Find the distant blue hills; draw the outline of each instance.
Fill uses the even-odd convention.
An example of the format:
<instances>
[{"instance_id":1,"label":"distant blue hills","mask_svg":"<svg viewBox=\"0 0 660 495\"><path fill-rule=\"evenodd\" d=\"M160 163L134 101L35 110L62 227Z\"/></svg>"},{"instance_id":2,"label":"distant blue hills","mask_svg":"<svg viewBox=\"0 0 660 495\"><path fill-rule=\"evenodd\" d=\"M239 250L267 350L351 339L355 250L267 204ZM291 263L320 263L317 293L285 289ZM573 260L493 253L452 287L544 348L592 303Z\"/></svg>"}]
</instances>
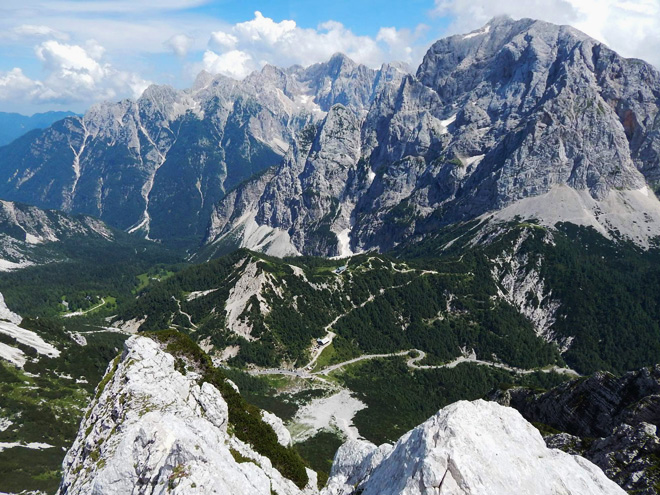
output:
<instances>
[{"instance_id":1,"label":"distant blue hills","mask_svg":"<svg viewBox=\"0 0 660 495\"><path fill-rule=\"evenodd\" d=\"M46 128L55 122L62 119L76 114L69 111L51 111L43 113L37 113L31 116L27 116L16 113L12 113L0 112L0 146L4 146L17 138L34 129Z\"/></svg>"}]
</instances>

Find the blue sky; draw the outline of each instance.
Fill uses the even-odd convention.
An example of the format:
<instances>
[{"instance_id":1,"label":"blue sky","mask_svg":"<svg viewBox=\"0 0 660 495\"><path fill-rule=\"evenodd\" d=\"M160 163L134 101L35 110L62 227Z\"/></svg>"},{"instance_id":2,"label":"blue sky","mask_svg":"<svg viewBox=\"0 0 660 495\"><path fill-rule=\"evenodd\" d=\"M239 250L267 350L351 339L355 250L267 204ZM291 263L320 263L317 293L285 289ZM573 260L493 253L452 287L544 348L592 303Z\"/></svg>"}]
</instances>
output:
<instances>
[{"instance_id":1,"label":"blue sky","mask_svg":"<svg viewBox=\"0 0 660 495\"><path fill-rule=\"evenodd\" d=\"M433 41L446 35L477 29L495 15L508 14L515 18L533 17L576 26L625 55L643 58L657 65L660 61L660 0L412 0L402 1L346 0L310 1L294 0L246 1L224 0L1 0L0 5L0 110L27 113L52 109L70 109L81 112L96 102L138 96L150 83L169 84L181 88L189 86L201 69L240 78L268 63L285 67L295 63L304 65L327 60L332 53L342 51L358 62L374 67L388 61L403 60L414 70Z\"/></svg>"},{"instance_id":2,"label":"blue sky","mask_svg":"<svg viewBox=\"0 0 660 495\"><path fill-rule=\"evenodd\" d=\"M448 24L448 19L429 17L435 6L433 0L414 0L385 2L376 0L338 0L318 2L301 0L275 0L267 2L244 2L227 0L214 2L190 10L233 23L242 22L252 17L255 10L261 11L264 15L278 21L290 18L303 27L316 27L319 23L329 20L337 20L357 34L375 36L381 27L388 26L407 27L413 29L420 23L434 24L439 34Z\"/></svg>"}]
</instances>

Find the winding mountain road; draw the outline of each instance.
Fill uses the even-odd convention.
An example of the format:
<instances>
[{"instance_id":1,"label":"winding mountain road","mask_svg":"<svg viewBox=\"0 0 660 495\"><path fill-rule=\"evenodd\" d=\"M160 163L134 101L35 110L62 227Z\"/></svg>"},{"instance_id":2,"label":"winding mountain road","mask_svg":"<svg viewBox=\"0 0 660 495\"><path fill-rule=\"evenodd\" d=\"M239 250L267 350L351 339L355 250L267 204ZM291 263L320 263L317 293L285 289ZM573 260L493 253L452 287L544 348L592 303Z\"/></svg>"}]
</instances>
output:
<instances>
[{"instance_id":1,"label":"winding mountain road","mask_svg":"<svg viewBox=\"0 0 660 495\"><path fill-rule=\"evenodd\" d=\"M86 310L81 310L68 313L62 315L62 317L67 318L69 318L77 316L81 316L102 307L106 304L106 302L105 298L102 298L100 303Z\"/></svg>"},{"instance_id":2,"label":"winding mountain road","mask_svg":"<svg viewBox=\"0 0 660 495\"><path fill-rule=\"evenodd\" d=\"M538 369L527 369L519 368L496 362L477 359L474 352L459 357L450 362L439 365L421 365L415 364L426 358L426 352L416 349L412 349L393 353L379 354L369 354L360 356L343 362L328 366L316 372L310 372L303 368L293 370L279 369L272 369L252 370L249 374L258 375L265 375L276 374L292 376L309 379L321 379L325 381L322 377L327 376L331 373L351 364L366 360L404 356L416 352L418 356L410 356L406 363L409 368L426 370L433 369L453 368L463 363L469 363L484 366L488 366L519 374L530 374L539 371L545 373L553 372L570 375L577 377L581 375L569 368L560 368L556 366Z\"/></svg>"}]
</instances>

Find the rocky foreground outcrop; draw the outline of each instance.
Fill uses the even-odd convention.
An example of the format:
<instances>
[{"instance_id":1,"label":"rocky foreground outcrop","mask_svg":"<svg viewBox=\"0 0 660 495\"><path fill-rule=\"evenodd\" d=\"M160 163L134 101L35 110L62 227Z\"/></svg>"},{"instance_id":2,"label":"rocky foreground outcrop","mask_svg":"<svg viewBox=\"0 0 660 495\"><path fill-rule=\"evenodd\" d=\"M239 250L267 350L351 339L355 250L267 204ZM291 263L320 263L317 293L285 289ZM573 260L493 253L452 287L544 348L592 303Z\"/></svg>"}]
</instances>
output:
<instances>
[{"instance_id":1,"label":"rocky foreground outcrop","mask_svg":"<svg viewBox=\"0 0 660 495\"><path fill-rule=\"evenodd\" d=\"M545 439L548 446L584 456L602 468L607 475L628 491L646 495L660 494L660 440L657 430L660 425L660 364L617 377L609 373L599 372L588 378L576 379L542 393L523 388L516 388L498 393L495 398L499 403L516 408L527 420L538 424L545 433Z\"/></svg>"},{"instance_id":2,"label":"rocky foreground outcrop","mask_svg":"<svg viewBox=\"0 0 660 495\"><path fill-rule=\"evenodd\" d=\"M79 433L63 464L64 474L58 494L202 494L212 493L286 495L318 493L315 473L307 469L307 486L290 480L274 467L279 460L258 454L256 447L237 438L239 431L232 413L238 395L216 386L204 379L204 360L184 360L178 351L183 347L180 342L164 344L143 336L134 336L127 340L122 355L111 364L81 425ZM540 434L513 409L485 401L467 402L463 401L445 408L424 423L401 438L394 446L386 445L379 447L361 440L347 442L338 451L328 484L322 491L322 495L375 494L502 494L507 493L620 494L625 493L594 465L585 459L546 447ZM280 431L281 424L274 415L267 415L267 423ZM267 431L286 448L288 436Z\"/></svg>"},{"instance_id":3,"label":"rocky foreground outcrop","mask_svg":"<svg viewBox=\"0 0 660 495\"><path fill-rule=\"evenodd\" d=\"M328 485L322 493L326 495L346 495L357 493L364 495L417 494L522 494L613 494L624 493L622 489L606 477L600 469L582 457L547 448L539 432L513 409L479 400L473 402L461 401L446 407L428 420L401 438L394 447L386 446L377 447L366 442L352 441L343 445L337 453Z\"/></svg>"},{"instance_id":4,"label":"rocky foreground outcrop","mask_svg":"<svg viewBox=\"0 0 660 495\"><path fill-rule=\"evenodd\" d=\"M181 360L162 350L158 342L146 337L133 337L127 340L123 353L111 366L98 388L97 395L80 427L79 433L63 463L64 476L58 493L62 495L87 494L101 495L150 494L206 494L213 493L239 495L273 494L292 495L317 493L315 472L308 471L309 485L301 489L274 468L270 459L257 453L251 446L238 439L231 431L227 403L218 389L209 383L198 384L200 374L195 371L182 372Z\"/></svg>"}]
</instances>

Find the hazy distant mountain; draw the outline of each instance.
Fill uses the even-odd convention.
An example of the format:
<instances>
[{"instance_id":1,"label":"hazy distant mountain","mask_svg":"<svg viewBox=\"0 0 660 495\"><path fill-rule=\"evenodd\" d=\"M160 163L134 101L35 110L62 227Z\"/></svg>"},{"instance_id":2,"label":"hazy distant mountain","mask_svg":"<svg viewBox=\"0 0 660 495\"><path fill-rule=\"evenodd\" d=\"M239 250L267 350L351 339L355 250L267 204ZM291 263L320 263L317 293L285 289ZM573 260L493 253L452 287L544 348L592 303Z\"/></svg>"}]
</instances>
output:
<instances>
[{"instance_id":1,"label":"hazy distant mountain","mask_svg":"<svg viewBox=\"0 0 660 495\"><path fill-rule=\"evenodd\" d=\"M0 146L3 146L26 133L34 129L40 129L47 128L55 122L64 118L75 115L73 112L65 111L52 111L43 113L37 113L31 116L27 116L16 113L12 113L0 112Z\"/></svg>"}]
</instances>

